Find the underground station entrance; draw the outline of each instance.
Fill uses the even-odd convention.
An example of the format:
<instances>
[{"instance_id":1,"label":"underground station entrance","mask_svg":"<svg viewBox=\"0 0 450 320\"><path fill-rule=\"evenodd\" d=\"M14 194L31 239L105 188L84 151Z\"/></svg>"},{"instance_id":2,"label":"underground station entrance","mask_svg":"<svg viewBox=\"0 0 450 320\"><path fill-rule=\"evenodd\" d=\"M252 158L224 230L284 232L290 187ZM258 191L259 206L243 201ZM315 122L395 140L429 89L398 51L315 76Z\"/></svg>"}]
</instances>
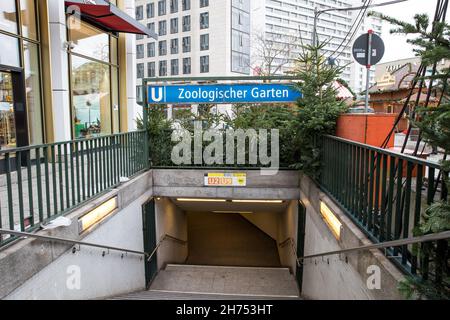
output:
<instances>
[{"instance_id":1,"label":"underground station entrance","mask_svg":"<svg viewBox=\"0 0 450 320\"><path fill-rule=\"evenodd\" d=\"M192 265L208 265L254 267L281 267L277 241L278 225L279 216L287 209L287 202L279 201L272 203L245 203L223 202L199 202L179 201L175 200L176 205L186 212L187 218L188 252L186 263Z\"/></svg>"},{"instance_id":2,"label":"underground station entrance","mask_svg":"<svg viewBox=\"0 0 450 320\"><path fill-rule=\"evenodd\" d=\"M187 292L199 294L219 294L298 297L302 274L301 270L296 263L296 256L302 255L304 227L304 211L299 211L300 205L297 200L258 200L177 198L157 197L149 203L153 207L144 218L144 241L149 240L148 230L156 230L149 244L150 248L158 248L157 253L146 270L149 292Z\"/></svg>"}]
</instances>

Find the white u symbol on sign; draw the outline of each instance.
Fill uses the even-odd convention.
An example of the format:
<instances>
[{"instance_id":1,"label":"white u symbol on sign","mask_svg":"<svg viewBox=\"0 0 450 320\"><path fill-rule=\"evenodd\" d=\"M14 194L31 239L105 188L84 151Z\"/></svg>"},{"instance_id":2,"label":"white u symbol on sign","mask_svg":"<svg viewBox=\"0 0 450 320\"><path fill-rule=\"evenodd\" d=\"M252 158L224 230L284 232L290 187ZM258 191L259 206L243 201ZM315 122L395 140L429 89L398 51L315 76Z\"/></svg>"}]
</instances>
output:
<instances>
[{"instance_id":1,"label":"white u symbol on sign","mask_svg":"<svg viewBox=\"0 0 450 320\"><path fill-rule=\"evenodd\" d=\"M163 88L158 88L158 93L158 97L156 97L156 90L157 88L151 88L151 100L154 102L161 102L163 99Z\"/></svg>"}]
</instances>

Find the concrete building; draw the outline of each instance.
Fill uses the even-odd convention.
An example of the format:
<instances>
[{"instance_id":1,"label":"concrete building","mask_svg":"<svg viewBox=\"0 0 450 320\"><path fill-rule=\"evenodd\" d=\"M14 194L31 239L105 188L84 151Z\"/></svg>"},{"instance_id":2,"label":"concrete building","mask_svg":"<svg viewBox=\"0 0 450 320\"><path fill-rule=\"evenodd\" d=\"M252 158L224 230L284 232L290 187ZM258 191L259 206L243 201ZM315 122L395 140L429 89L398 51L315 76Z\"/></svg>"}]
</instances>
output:
<instances>
[{"instance_id":1,"label":"concrete building","mask_svg":"<svg viewBox=\"0 0 450 320\"><path fill-rule=\"evenodd\" d=\"M143 78L156 78L173 77L177 78L249 75L250 43L250 0L240 1L232 0L211 2L207 0L137 0L136 5L136 19L147 25L149 29L156 31L159 37L158 41L145 36L138 36L136 45L137 61L138 95L142 96L141 86Z\"/></svg>"},{"instance_id":2,"label":"concrete building","mask_svg":"<svg viewBox=\"0 0 450 320\"><path fill-rule=\"evenodd\" d=\"M233 0L219 1L199 0L136 0L136 19L158 34L158 42L151 38L138 35L136 44L137 64L137 96L142 99L144 93L142 78L176 78L181 80L187 77L194 77L235 76L250 75L250 0ZM196 113L198 109L197 105L180 105L167 108L168 118L176 118L177 110L189 108ZM228 112L232 109L228 104L215 108L216 112Z\"/></svg>"},{"instance_id":3,"label":"concrete building","mask_svg":"<svg viewBox=\"0 0 450 320\"><path fill-rule=\"evenodd\" d=\"M135 75L134 36L128 33L143 33L152 35L148 29L134 20L134 0L94 1L71 1L49 0L21 1L9 0L0 3L0 37L4 47L0 54L0 148L3 149L59 141L65 141L82 137L111 134L134 129L135 89ZM100 18L96 15L100 12L109 14L107 18ZM97 11L92 10L94 3Z\"/></svg>"},{"instance_id":4,"label":"concrete building","mask_svg":"<svg viewBox=\"0 0 450 320\"><path fill-rule=\"evenodd\" d=\"M270 0L266 2L258 1L252 2L252 28L253 36L264 35L266 40L277 42L275 61L272 68L264 73L282 74L293 69L295 59L300 52L299 43L310 44L312 40L312 34L314 23L314 9L322 10L332 8L358 7L362 5L360 0L337 1L333 0L307 1L296 1L292 0L276 1ZM348 34L358 16L359 11L348 11L344 12L330 11L320 15L317 22L317 33L320 41L330 40L325 49L331 55L337 57L336 62L340 65L345 66L342 77L357 94L365 88L366 68L355 63L351 54L351 49L355 39L370 28L380 35L382 31L382 23L380 19L371 17L365 17L362 22L352 41L349 40ZM252 46L252 64L257 66L263 60L257 49L257 40ZM375 83L374 75L371 75L371 85ZM279 68L280 63L284 66Z\"/></svg>"}]
</instances>

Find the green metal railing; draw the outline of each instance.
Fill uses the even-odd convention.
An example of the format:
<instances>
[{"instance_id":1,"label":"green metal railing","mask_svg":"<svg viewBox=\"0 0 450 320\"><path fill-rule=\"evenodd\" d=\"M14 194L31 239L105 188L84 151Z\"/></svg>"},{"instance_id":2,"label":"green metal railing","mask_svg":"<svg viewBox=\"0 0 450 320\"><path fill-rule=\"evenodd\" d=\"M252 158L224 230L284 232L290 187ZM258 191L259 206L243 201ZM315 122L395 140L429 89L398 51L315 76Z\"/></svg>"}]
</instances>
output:
<instances>
[{"instance_id":1,"label":"green metal railing","mask_svg":"<svg viewBox=\"0 0 450 320\"><path fill-rule=\"evenodd\" d=\"M442 172L439 164L414 157L396 153L386 150L331 136L326 136L323 140L323 169L320 183L323 190L332 197L357 225L376 243L413 237L413 229L419 225L423 213L431 203L447 198L447 190L443 179L449 172ZM403 245L404 246L390 248L389 252L399 267L413 275L419 275L427 279L430 269L430 265L434 263L434 269L438 268L435 263L426 257L419 259L413 252L413 246Z\"/></svg>"},{"instance_id":2,"label":"green metal railing","mask_svg":"<svg viewBox=\"0 0 450 320\"><path fill-rule=\"evenodd\" d=\"M0 228L29 232L38 229L41 225L118 185L122 177L131 177L148 168L148 140L146 131L132 132L50 144L32 146L0 151ZM0 237L0 246L12 241L16 237Z\"/></svg>"}]
</instances>

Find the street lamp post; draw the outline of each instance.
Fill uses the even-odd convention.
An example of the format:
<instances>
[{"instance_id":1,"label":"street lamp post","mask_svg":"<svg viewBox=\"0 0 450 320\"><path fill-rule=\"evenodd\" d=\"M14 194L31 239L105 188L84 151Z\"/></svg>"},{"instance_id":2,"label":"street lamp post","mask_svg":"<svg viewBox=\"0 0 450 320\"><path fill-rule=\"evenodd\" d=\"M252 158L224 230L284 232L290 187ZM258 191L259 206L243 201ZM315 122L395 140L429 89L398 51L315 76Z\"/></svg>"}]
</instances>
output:
<instances>
[{"instance_id":1,"label":"street lamp post","mask_svg":"<svg viewBox=\"0 0 450 320\"><path fill-rule=\"evenodd\" d=\"M317 32L317 21L319 16L321 12L319 10L318 12L317 6L314 10L314 24L313 29L312 42L313 46L315 46L317 41L316 42Z\"/></svg>"}]
</instances>

